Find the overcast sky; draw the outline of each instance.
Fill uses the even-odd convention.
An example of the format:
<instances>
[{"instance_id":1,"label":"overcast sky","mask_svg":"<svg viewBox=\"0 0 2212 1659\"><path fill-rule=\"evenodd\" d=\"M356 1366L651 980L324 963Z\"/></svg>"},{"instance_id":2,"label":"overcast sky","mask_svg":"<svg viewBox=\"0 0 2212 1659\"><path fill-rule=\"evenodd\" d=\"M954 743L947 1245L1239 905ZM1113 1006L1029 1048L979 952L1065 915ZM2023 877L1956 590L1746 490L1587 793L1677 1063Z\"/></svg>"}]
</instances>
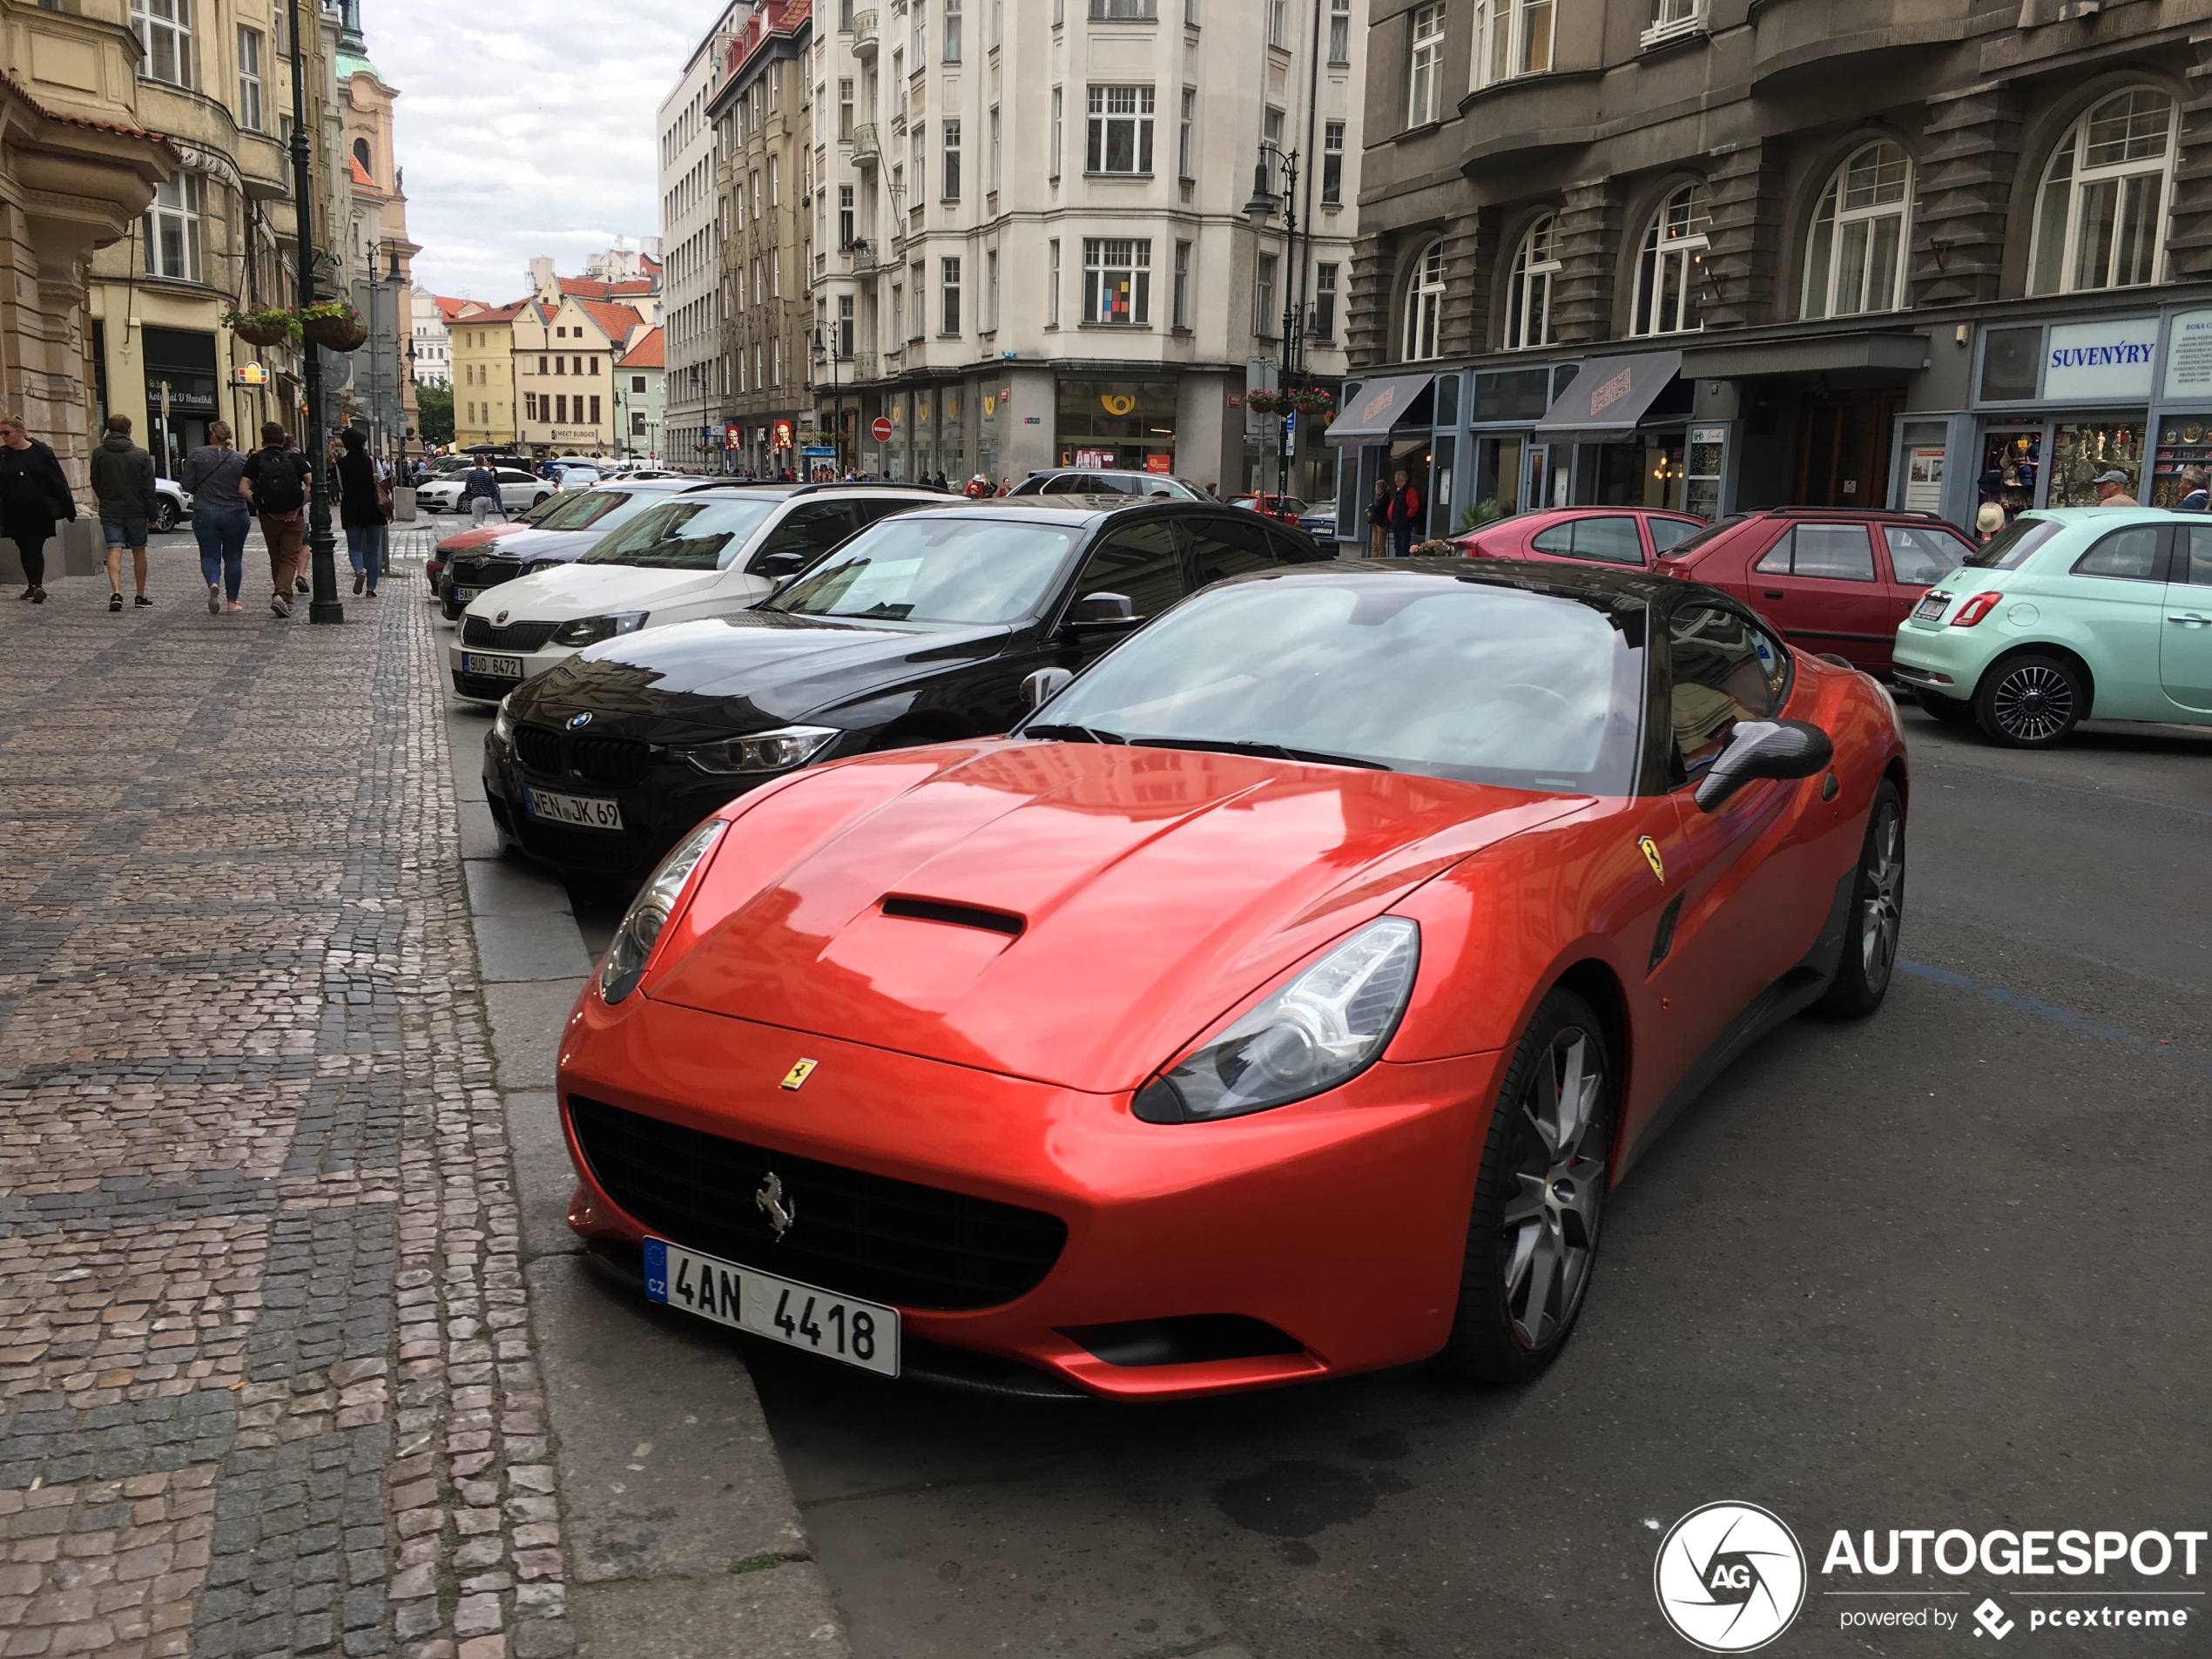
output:
<instances>
[{"instance_id":1,"label":"overcast sky","mask_svg":"<svg viewBox=\"0 0 2212 1659\"><path fill-rule=\"evenodd\" d=\"M656 111L698 37L719 15L713 0L622 0L616 5L556 0L475 9L421 0L362 0L363 26L372 62L398 92L395 145L407 192L409 235L423 247L414 266L416 280L437 293L497 303L523 296L530 256L550 254L565 275L618 235L637 241L658 233Z\"/></svg>"}]
</instances>

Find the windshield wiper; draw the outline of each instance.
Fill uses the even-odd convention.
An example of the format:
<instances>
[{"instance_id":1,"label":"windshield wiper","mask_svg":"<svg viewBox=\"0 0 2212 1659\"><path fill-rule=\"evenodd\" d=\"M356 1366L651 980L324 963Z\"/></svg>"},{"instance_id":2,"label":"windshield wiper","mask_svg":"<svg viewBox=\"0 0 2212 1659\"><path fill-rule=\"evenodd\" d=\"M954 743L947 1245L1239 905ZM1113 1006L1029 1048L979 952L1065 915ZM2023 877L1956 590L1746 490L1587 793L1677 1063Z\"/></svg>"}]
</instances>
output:
<instances>
[{"instance_id":1,"label":"windshield wiper","mask_svg":"<svg viewBox=\"0 0 2212 1659\"><path fill-rule=\"evenodd\" d=\"M1018 735L1049 739L1079 740L1104 745L1121 745L1128 741L1119 734L1100 731L1085 725L1069 724L1042 724L1025 726Z\"/></svg>"},{"instance_id":2,"label":"windshield wiper","mask_svg":"<svg viewBox=\"0 0 2212 1659\"><path fill-rule=\"evenodd\" d=\"M1285 746L1277 744L1250 740L1156 738L1138 738L1129 740L1133 746L1148 746L1245 754L1301 762L1388 772L1394 770L1386 764L1370 759Z\"/></svg>"}]
</instances>

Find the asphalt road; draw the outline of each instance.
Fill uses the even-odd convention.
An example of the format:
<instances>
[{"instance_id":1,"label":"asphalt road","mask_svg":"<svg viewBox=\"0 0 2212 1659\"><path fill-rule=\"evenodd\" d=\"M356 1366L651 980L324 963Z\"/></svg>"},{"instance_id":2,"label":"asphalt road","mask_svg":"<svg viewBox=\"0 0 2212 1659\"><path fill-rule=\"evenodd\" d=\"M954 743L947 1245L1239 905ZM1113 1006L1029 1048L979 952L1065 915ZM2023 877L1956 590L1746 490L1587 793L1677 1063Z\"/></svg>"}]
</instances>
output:
<instances>
[{"instance_id":1,"label":"asphalt road","mask_svg":"<svg viewBox=\"0 0 2212 1659\"><path fill-rule=\"evenodd\" d=\"M1817 1568L1836 1528L2204 1528L2212 1505L2212 1342L2207 1337L2212 1132L2212 733L2102 726L2048 756L2002 752L1908 711L1915 767L1904 972L1879 1015L1857 1025L1804 1018L1770 1037L1680 1121L1618 1194L1581 1330L1549 1374L1521 1391L1475 1390L1414 1370L1229 1400L1167 1406L1022 1404L878 1382L758 1345L745 1349L812 1537L863 1659L961 1659L988 1654L1339 1659L1354 1655L1622 1655L1692 1652L1659 1621L1651 1576L1661 1530L1701 1503L1743 1499L1781 1514L1813 1556L1812 1595L1774 1654L1985 1651L1970 1610L1993 1592L2036 1652L2212 1652L2212 1604L2166 1595L2116 1603L2198 1610L2188 1633L2028 1631L2030 1611L2087 1604L2019 1591L2080 1588L2080 1579L1821 1580ZM1867 1607L1946 1609L1952 1631L1844 1632L1842 1614ZM1838 1581L1965 1589L1943 1599L1826 1595ZM2207 1584L2197 1580L2107 1575L2100 1591ZM1353 1235L1359 1215L1313 1217Z\"/></svg>"}]
</instances>

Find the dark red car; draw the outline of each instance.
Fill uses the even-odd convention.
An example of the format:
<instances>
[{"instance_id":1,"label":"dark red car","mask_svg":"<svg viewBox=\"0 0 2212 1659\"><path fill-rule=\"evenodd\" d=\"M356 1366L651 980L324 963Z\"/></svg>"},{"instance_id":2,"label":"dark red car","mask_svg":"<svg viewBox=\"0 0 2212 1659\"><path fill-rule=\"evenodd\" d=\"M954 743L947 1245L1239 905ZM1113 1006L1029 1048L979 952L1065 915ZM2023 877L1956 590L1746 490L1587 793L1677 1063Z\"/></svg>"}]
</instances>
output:
<instances>
[{"instance_id":1,"label":"dark red car","mask_svg":"<svg viewBox=\"0 0 2212 1659\"><path fill-rule=\"evenodd\" d=\"M1656 563L1658 571L1714 585L1741 598L1784 632L1791 644L1811 653L1837 655L1876 675L1890 672L1894 632L1928 588L1965 562L1974 545L1952 524L1932 514L1782 507L1733 516L1680 543Z\"/></svg>"},{"instance_id":2,"label":"dark red car","mask_svg":"<svg viewBox=\"0 0 2212 1659\"><path fill-rule=\"evenodd\" d=\"M1264 495L1244 493L1231 497L1229 504L1255 512L1283 523L1295 524L1308 509L1305 502L1294 496L1270 492Z\"/></svg>"},{"instance_id":3,"label":"dark red car","mask_svg":"<svg viewBox=\"0 0 2212 1659\"><path fill-rule=\"evenodd\" d=\"M1554 560L1646 569L1678 543L1705 527L1703 519L1685 514L1639 509L1577 507L1534 511L1496 522L1451 540L1467 556L1479 558Z\"/></svg>"}]
</instances>

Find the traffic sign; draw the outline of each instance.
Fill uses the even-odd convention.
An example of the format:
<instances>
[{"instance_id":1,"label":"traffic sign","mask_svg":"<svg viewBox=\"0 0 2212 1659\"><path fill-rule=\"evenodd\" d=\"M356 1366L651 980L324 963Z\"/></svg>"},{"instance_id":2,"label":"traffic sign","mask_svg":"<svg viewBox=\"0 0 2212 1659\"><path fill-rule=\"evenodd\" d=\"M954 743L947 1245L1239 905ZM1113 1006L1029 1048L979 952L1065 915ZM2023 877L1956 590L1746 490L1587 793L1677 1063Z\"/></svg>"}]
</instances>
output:
<instances>
[{"instance_id":1,"label":"traffic sign","mask_svg":"<svg viewBox=\"0 0 2212 1659\"><path fill-rule=\"evenodd\" d=\"M878 443L884 443L890 440L893 431L893 423L887 417L879 416L873 421L871 428L872 435Z\"/></svg>"}]
</instances>

